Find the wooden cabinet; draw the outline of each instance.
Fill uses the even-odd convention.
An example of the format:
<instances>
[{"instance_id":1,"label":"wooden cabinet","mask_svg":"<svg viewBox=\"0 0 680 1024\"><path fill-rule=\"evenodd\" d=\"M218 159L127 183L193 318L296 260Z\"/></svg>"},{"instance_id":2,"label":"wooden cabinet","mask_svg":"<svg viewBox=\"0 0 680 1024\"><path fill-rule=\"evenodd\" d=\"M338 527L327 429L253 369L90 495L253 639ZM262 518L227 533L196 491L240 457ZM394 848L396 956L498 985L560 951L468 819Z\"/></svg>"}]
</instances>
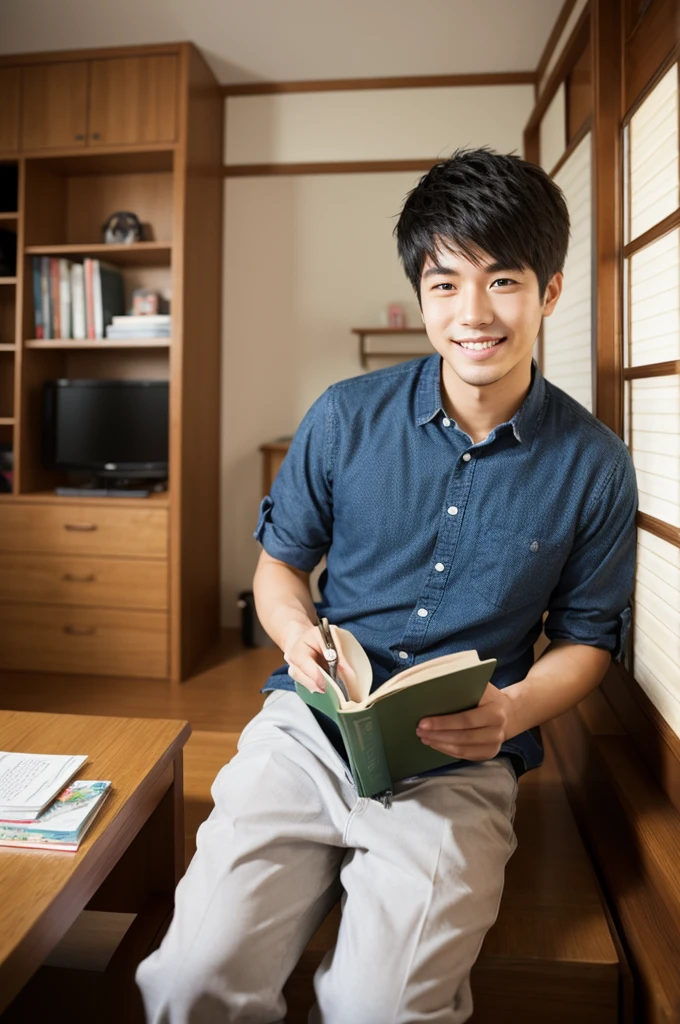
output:
<instances>
[{"instance_id":1,"label":"wooden cabinet","mask_svg":"<svg viewBox=\"0 0 680 1024\"><path fill-rule=\"evenodd\" d=\"M21 86L23 98L21 125L21 147L28 151L61 148L151 144L176 141L177 131L178 57L172 53L152 56L138 56L41 64L21 68ZM17 129L12 127L11 112L5 110L3 89L3 112L0 116L0 148L17 149ZM7 86L16 88L16 118L19 110L19 89L18 69L8 68L0 72L7 77ZM4 131L9 141L6 147L2 146Z\"/></svg>"},{"instance_id":2,"label":"wooden cabinet","mask_svg":"<svg viewBox=\"0 0 680 1024\"><path fill-rule=\"evenodd\" d=\"M24 150L67 148L86 146L89 61L79 61L29 66L21 69L22 93L21 145Z\"/></svg>"},{"instance_id":3,"label":"wooden cabinet","mask_svg":"<svg viewBox=\"0 0 680 1024\"><path fill-rule=\"evenodd\" d=\"M113 145L170 142L174 141L176 136L177 82L177 58L171 54L152 57L132 57L92 61L91 68L89 145Z\"/></svg>"},{"instance_id":4,"label":"wooden cabinet","mask_svg":"<svg viewBox=\"0 0 680 1024\"><path fill-rule=\"evenodd\" d=\"M13 152L17 150L19 145L19 114L20 92L20 73L18 68L0 68L0 152Z\"/></svg>"}]
</instances>

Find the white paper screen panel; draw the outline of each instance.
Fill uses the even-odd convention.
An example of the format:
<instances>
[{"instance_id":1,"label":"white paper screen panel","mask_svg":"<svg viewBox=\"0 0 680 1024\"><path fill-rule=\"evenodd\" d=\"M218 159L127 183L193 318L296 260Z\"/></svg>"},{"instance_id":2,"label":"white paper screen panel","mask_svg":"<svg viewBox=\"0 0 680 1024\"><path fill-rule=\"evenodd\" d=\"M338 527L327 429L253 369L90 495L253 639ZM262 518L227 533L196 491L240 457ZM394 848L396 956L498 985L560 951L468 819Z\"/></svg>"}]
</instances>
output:
<instances>
[{"instance_id":1,"label":"white paper screen panel","mask_svg":"<svg viewBox=\"0 0 680 1024\"><path fill-rule=\"evenodd\" d=\"M565 265L563 290L553 314L543 320L544 354L543 374L552 382L592 411L592 331L591 308L592 268L591 191L591 133L588 133L556 174L555 180L562 190L568 205L571 223L571 241Z\"/></svg>"},{"instance_id":2,"label":"white paper screen panel","mask_svg":"<svg viewBox=\"0 0 680 1024\"><path fill-rule=\"evenodd\" d=\"M637 366L680 359L680 229L675 229L630 257L630 283L631 305L627 366Z\"/></svg>"},{"instance_id":3,"label":"white paper screen panel","mask_svg":"<svg viewBox=\"0 0 680 1024\"><path fill-rule=\"evenodd\" d=\"M671 525L680 527L680 375L641 378L627 382L627 403L629 411L628 441L637 476L640 511Z\"/></svg>"},{"instance_id":4,"label":"white paper screen panel","mask_svg":"<svg viewBox=\"0 0 680 1024\"><path fill-rule=\"evenodd\" d=\"M553 99L547 109L541 120L539 130L539 142L540 164L546 172L550 173L564 153L566 146L566 90L563 82L558 88Z\"/></svg>"},{"instance_id":5,"label":"white paper screen panel","mask_svg":"<svg viewBox=\"0 0 680 1024\"><path fill-rule=\"evenodd\" d=\"M638 533L633 638L634 661L633 672L635 678L676 734L680 735L680 549L655 535L640 529Z\"/></svg>"},{"instance_id":6,"label":"white paper screen panel","mask_svg":"<svg viewBox=\"0 0 680 1024\"><path fill-rule=\"evenodd\" d=\"M679 138L678 115L678 65L674 64L644 101L631 119L628 140L630 169L630 223L627 227L626 242L635 239L677 209L679 204L679 191L678 144Z\"/></svg>"}]
</instances>

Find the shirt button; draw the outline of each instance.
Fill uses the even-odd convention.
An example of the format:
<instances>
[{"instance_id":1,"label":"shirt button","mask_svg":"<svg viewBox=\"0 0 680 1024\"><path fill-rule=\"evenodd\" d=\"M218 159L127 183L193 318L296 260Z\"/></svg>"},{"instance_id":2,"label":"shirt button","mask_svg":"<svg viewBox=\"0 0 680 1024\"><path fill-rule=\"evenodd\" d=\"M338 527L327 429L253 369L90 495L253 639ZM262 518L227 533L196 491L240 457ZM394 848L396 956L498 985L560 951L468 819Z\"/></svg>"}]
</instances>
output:
<instances>
[{"instance_id":1,"label":"shirt button","mask_svg":"<svg viewBox=\"0 0 680 1024\"><path fill-rule=\"evenodd\" d=\"M450 506L447 510L448 514L453 516L457 514L459 509L455 506Z\"/></svg>"},{"instance_id":2,"label":"shirt button","mask_svg":"<svg viewBox=\"0 0 680 1024\"><path fill-rule=\"evenodd\" d=\"M470 461L471 457L470 453L465 453L462 458L464 459L462 460L466 462Z\"/></svg>"},{"instance_id":3,"label":"shirt button","mask_svg":"<svg viewBox=\"0 0 680 1024\"><path fill-rule=\"evenodd\" d=\"M428 613L427 609L423 608L419 608L417 612L418 616L423 617L427 617Z\"/></svg>"},{"instance_id":4,"label":"shirt button","mask_svg":"<svg viewBox=\"0 0 680 1024\"><path fill-rule=\"evenodd\" d=\"M534 552L539 550L539 543L535 540L530 544L530 550Z\"/></svg>"},{"instance_id":5,"label":"shirt button","mask_svg":"<svg viewBox=\"0 0 680 1024\"><path fill-rule=\"evenodd\" d=\"M435 564L435 569L438 573L444 571L445 567L443 563L439 562Z\"/></svg>"},{"instance_id":6,"label":"shirt button","mask_svg":"<svg viewBox=\"0 0 680 1024\"><path fill-rule=\"evenodd\" d=\"M445 427L449 427L451 425L451 421L448 417L444 417L442 421L442 422Z\"/></svg>"},{"instance_id":7,"label":"shirt button","mask_svg":"<svg viewBox=\"0 0 680 1024\"><path fill-rule=\"evenodd\" d=\"M403 660L407 660L409 656L408 652L404 651L400 651L399 653L399 657Z\"/></svg>"}]
</instances>

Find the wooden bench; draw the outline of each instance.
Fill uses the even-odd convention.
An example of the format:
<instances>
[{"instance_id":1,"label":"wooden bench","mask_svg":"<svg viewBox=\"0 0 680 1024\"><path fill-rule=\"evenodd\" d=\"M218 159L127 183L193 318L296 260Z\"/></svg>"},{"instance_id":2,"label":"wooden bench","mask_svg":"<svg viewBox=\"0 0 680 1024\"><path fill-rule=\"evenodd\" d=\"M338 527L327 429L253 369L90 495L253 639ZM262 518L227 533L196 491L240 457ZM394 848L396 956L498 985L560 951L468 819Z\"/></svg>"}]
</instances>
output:
<instances>
[{"instance_id":1,"label":"wooden bench","mask_svg":"<svg viewBox=\"0 0 680 1024\"><path fill-rule=\"evenodd\" d=\"M630 974L589 858L580 837L560 777L552 747L544 735L545 757L543 767L520 778L515 823L518 847L507 866L504 891L497 921L487 934L471 977L475 1009L471 1024L615 1024L628 1018L631 995ZM312 976L326 952L335 942L340 919L340 907L338 903L312 938L283 991L288 1003L287 1024L306 1024L307 1013L313 1001Z\"/></svg>"}]
</instances>

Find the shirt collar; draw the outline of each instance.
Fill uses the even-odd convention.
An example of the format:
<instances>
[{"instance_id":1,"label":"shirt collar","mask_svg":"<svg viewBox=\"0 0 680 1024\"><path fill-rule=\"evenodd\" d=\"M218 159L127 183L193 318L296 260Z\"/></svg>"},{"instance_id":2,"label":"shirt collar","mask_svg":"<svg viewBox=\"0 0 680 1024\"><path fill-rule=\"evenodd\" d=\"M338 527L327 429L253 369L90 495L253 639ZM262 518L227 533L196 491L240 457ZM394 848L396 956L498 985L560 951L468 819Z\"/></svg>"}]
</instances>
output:
<instances>
[{"instance_id":1,"label":"shirt collar","mask_svg":"<svg viewBox=\"0 0 680 1024\"><path fill-rule=\"evenodd\" d=\"M511 420L497 426L491 434L498 432L504 427L510 426L518 442L531 443L537 430L545 395L545 381L536 361L532 357L532 382L526 398ZM436 353L426 359L421 375L416 395L415 406L415 422L419 427L430 421L439 413L445 414L441 397L440 379L442 358Z\"/></svg>"}]
</instances>

